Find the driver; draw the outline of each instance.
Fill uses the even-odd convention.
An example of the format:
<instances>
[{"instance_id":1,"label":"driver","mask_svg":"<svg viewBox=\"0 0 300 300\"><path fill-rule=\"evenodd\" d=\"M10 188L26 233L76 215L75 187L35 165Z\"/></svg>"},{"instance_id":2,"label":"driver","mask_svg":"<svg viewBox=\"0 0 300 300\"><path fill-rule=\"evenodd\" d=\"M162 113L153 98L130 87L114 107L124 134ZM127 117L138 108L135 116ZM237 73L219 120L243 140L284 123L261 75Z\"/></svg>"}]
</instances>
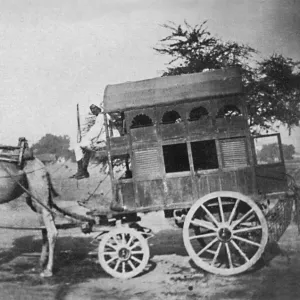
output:
<instances>
[{"instance_id":1,"label":"driver","mask_svg":"<svg viewBox=\"0 0 300 300\"><path fill-rule=\"evenodd\" d=\"M106 144L106 137L104 125L104 117L102 109L93 104L89 107L91 112L96 118L94 125L90 127L90 128L85 134L82 138L80 142L76 144L75 148L74 148L77 165L77 172L69 178L74 178L78 180L89 177L89 174L87 170L89 162L90 155L90 151L95 143L99 147L104 147Z\"/></svg>"}]
</instances>

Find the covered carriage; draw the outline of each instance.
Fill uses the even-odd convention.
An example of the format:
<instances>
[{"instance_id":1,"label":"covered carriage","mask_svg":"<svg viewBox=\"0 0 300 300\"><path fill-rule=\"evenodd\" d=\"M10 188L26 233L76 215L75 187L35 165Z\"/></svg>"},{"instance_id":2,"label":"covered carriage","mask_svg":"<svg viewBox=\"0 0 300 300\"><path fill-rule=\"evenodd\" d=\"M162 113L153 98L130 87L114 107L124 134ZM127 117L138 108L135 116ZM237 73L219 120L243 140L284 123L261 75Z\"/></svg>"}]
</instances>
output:
<instances>
[{"instance_id":1,"label":"covered carriage","mask_svg":"<svg viewBox=\"0 0 300 300\"><path fill-rule=\"evenodd\" d=\"M107 144L105 149L98 151L98 155L108 157L112 187L113 201L117 202L122 209L111 215L122 223L139 221L138 213L163 210L167 218L174 217L176 224L183 229L184 244L188 254L199 267L216 274L227 275L238 274L250 268L261 258L268 241L279 239L291 220L293 194L288 193L288 177L286 173L279 134L252 137L248 124L248 117L240 71L235 68L178 76L164 77L107 86L104 95L104 113L121 117L120 128L121 136L114 137L108 121L106 125ZM149 250L145 240L148 236L143 230L139 236L131 236L132 230L127 231L122 227L109 232L109 237L100 241L99 259L104 269L114 276L125 278L136 275L145 266L149 256ZM114 171L114 161L123 159L128 169L125 176L119 178ZM275 150L273 157L266 159L260 153L263 145L272 144ZM101 211L93 210L92 215L98 218L99 224L106 218ZM138 238L141 247L136 251L132 251L131 240Z\"/></svg>"}]
</instances>

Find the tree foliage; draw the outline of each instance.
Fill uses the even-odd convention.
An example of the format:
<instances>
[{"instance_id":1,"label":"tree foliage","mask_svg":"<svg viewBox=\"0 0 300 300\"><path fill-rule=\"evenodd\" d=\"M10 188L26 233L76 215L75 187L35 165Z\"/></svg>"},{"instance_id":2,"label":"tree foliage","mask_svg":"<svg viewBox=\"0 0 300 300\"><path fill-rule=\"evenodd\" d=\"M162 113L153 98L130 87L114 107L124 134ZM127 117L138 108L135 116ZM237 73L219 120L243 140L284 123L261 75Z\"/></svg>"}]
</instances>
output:
<instances>
[{"instance_id":1,"label":"tree foliage","mask_svg":"<svg viewBox=\"0 0 300 300\"><path fill-rule=\"evenodd\" d=\"M278 126L278 124L285 125L290 129L299 123L300 117L299 106L300 108L300 81L299 62L294 62L291 58L286 58L279 54L274 54L260 61L253 59L258 56L258 51L250 46L231 41L223 41L210 33L206 26L206 21L198 25L192 26L186 22L182 25L176 25L175 23L165 24L162 26L171 32L168 36L162 39L159 44L154 50L163 55L171 57L163 76L178 75L206 71L204 70L220 69L228 67L240 67L241 69L249 115L249 120L252 132L257 132Z\"/></svg>"},{"instance_id":2,"label":"tree foliage","mask_svg":"<svg viewBox=\"0 0 300 300\"><path fill-rule=\"evenodd\" d=\"M265 144L259 152L258 150L257 156L258 160L262 162L273 163L275 163L279 161L280 155L279 148L277 143L272 143L270 144ZM293 155L295 154L295 146L291 145L282 144L282 146L283 156L285 160L289 160L293 159Z\"/></svg>"},{"instance_id":3,"label":"tree foliage","mask_svg":"<svg viewBox=\"0 0 300 300\"><path fill-rule=\"evenodd\" d=\"M69 151L70 144L70 140L69 136L65 135L61 136L56 136L51 134L47 134L41 138L38 142L32 145L32 150L33 150L35 154L55 154L57 158L59 157L63 157L66 159L73 159L74 155L72 151L70 149Z\"/></svg>"}]
</instances>

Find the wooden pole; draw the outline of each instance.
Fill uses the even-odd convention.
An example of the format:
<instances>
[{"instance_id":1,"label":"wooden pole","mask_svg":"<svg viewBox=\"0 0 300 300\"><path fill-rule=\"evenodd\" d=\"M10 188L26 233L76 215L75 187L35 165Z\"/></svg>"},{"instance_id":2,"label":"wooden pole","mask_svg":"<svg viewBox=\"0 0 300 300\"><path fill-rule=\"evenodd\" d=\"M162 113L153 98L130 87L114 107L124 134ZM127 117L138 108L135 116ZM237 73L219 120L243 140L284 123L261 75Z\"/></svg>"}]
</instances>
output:
<instances>
[{"instance_id":1,"label":"wooden pole","mask_svg":"<svg viewBox=\"0 0 300 300\"><path fill-rule=\"evenodd\" d=\"M111 152L111 145L110 141L108 123L108 119L106 113L104 113L104 124L106 136L106 150L108 161L109 170L111 181L112 194L113 200L112 202L116 201L116 187L114 181L113 167L112 163Z\"/></svg>"},{"instance_id":2,"label":"wooden pole","mask_svg":"<svg viewBox=\"0 0 300 300\"><path fill-rule=\"evenodd\" d=\"M78 143L81 142L81 137L82 139L81 134L81 130L80 119L79 108L79 104L77 104L77 141Z\"/></svg>"}]
</instances>

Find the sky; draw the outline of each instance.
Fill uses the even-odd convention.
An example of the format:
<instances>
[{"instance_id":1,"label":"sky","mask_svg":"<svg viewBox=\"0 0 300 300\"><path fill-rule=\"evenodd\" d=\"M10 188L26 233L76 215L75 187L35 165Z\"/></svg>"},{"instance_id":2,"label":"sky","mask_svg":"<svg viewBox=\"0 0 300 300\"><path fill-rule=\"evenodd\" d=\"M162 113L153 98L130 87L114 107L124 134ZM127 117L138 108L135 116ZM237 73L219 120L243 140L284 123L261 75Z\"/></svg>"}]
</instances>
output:
<instances>
[{"instance_id":1,"label":"sky","mask_svg":"<svg viewBox=\"0 0 300 300\"><path fill-rule=\"evenodd\" d=\"M300 0L135 0L0 0L0 144L16 145L19 137L25 136L31 144L36 142L47 133L58 135L70 135L72 144L76 141L76 107L78 103L82 114L87 113L90 104L102 102L105 85L157 77L161 75L169 59L156 53L153 48L170 32L160 25L170 21L181 24L186 20L192 25L199 24L206 20L209 31L223 40L229 40L247 44L260 51L261 58L277 53L300 61ZM283 131L283 143L293 143L300 153L300 129L296 129L290 136Z\"/></svg>"}]
</instances>

